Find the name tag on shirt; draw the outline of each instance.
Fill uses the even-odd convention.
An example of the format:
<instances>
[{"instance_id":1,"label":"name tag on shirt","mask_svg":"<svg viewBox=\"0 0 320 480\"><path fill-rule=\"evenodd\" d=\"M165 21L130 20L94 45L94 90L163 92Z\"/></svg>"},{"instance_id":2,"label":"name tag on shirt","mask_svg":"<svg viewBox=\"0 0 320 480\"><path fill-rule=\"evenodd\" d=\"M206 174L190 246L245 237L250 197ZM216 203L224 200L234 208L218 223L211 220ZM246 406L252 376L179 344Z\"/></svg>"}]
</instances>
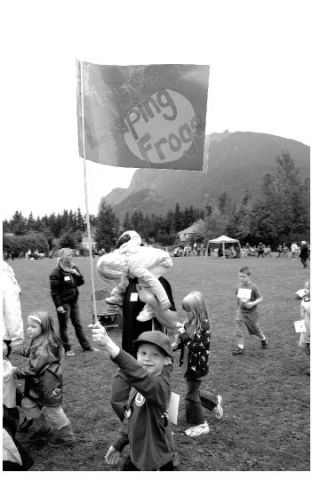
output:
<instances>
[{"instance_id":1,"label":"name tag on shirt","mask_svg":"<svg viewBox=\"0 0 320 480\"><path fill-rule=\"evenodd\" d=\"M64 276L64 281L70 281L70 279L71 281L70 276Z\"/></svg>"},{"instance_id":2,"label":"name tag on shirt","mask_svg":"<svg viewBox=\"0 0 320 480\"><path fill-rule=\"evenodd\" d=\"M252 289L244 288L239 288L238 290L237 297L242 300L250 300L252 291Z\"/></svg>"},{"instance_id":3,"label":"name tag on shirt","mask_svg":"<svg viewBox=\"0 0 320 480\"><path fill-rule=\"evenodd\" d=\"M138 300L138 293L136 292L132 292L130 296L130 301L133 302L137 302Z\"/></svg>"}]
</instances>

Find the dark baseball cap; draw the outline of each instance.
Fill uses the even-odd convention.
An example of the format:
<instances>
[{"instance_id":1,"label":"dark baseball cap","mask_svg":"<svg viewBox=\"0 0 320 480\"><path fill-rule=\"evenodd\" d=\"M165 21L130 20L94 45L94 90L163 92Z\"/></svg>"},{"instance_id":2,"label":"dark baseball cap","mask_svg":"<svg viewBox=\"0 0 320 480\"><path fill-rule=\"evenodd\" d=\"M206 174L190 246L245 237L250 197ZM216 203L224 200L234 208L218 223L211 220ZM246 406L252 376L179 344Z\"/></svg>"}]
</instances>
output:
<instances>
[{"instance_id":1,"label":"dark baseball cap","mask_svg":"<svg viewBox=\"0 0 320 480\"><path fill-rule=\"evenodd\" d=\"M149 343L154 345L161 349L165 354L167 356L173 358L173 354L170 340L167 335L166 335L160 331L148 331L140 334L138 338L133 342L133 343L137 349L141 343Z\"/></svg>"}]
</instances>

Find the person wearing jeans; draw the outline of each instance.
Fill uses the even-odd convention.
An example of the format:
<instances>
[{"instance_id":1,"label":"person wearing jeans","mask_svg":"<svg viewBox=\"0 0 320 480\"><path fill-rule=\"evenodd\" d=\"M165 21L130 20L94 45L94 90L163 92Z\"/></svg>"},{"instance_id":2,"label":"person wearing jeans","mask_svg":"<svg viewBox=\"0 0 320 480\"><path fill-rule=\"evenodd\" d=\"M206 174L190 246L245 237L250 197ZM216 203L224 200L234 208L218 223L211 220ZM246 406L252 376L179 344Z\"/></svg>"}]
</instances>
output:
<instances>
[{"instance_id":1,"label":"person wearing jeans","mask_svg":"<svg viewBox=\"0 0 320 480\"><path fill-rule=\"evenodd\" d=\"M72 352L71 347L67 333L67 328L69 320L70 320L74 328L76 335L81 346L84 351L90 351L91 349L90 345L84 333L83 328L81 324L80 318L80 314L78 302L77 301L72 303L63 303L62 305L63 311L57 311L58 318L60 330L60 334L64 350L69 357L71 352Z\"/></svg>"},{"instance_id":2,"label":"person wearing jeans","mask_svg":"<svg viewBox=\"0 0 320 480\"><path fill-rule=\"evenodd\" d=\"M84 351L91 351L98 350L92 348L84 333L80 319L80 314L78 302L79 292L78 287L84 284L84 279L78 268L72 262L72 250L68 248L63 248L59 250L58 263L56 267L50 274L50 283L51 295L57 312L60 330L60 334L64 350L67 356L73 356L74 354L69 341L67 333L69 318L74 327L76 335L81 346Z\"/></svg>"},{"instance_id":3,"label":"person wearing jeans","mask_svg":"<svg viewBox=\"0 0 320 480\"><path fill-rule=\"evenodd\" d=\"M205 420L202 408L203 407L210 411L214 412L215 417L219 420L222 418L223 414L222 403L222 399L221 394L217 396L199 388L201 387L202 379L190 378L186 377L186 384L185 407L186 415L186 423L193 425L201 425L205 423Z\"/></svg>"},{"instance_id":4,"label":"person wearing jeans","mask_svg":"<svg viewBox=\"0 0 320 480\"><path fill-rule=\"evenodd\" d=\"M207 304L202 293L198 291L192 291L182 299L182 307L186 316L186 320L176 337L173 346L174 350L181 349L180 366L183 366L183 361L185 346L187 349L187 367L184 375L186 383L185 405L186 423L191 426L184 432L191 437L197 437L204 434L208 434L210 430L208 423L204 418L202 410L202 406L212 411L217 419L219 420L223 417L222 398L221 394L216 396L207 392L200 390L202 381L209 371L209 362L210 340L211 335Z\"/></svg>"}]
</instances>

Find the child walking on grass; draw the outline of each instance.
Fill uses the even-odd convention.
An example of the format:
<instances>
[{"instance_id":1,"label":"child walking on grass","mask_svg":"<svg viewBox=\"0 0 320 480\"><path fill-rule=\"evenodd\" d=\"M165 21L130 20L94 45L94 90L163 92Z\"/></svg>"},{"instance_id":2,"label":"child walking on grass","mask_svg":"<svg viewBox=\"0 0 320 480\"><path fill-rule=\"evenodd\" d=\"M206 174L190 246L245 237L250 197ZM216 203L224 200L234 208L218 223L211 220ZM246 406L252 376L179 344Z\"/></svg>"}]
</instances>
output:
<instances>
[{"instance_id":1,"label":"child walking on grass","mask_svg":"<svg viewBox=\"0 0 320 480\"><path fill-rule=\"evenodd\" d=\"M118 365L132 387L130 393L124 420L120 433L109 449L105 457L106 463L113 465L117 464L120 458L123 449L128 443L130 448L130 456L123 467L123 471L151 471L164 470L169 471L173 470L173 452L169 442L168 421L168 409L171 393L168 369L163 369L167 365L172 365L172 350L169 338L163 333L159 331L148 331L141 333L137 339L133 342L137 350L137 359L120 348L107 334L105 330L98 322L93 327L92 340L105 347L114 362Z\"/></svg>"},{"instance_id":2,"label":"child walking on grass","mask_svg":"<svg viewBox=\"0 0 320 480\"><path fill-rule=\"evenodd\" d=\"M240 282L237 286L236 291L238 308L237 309L235 323L235 336L237 344L236 349L231 353L234 355L241 355L244 351L244 340L245 330L247 329L250 335L255 335L259 337L261 341L261 346L264 350L268 347L268 343L267 339L259 325L258 321L259 317L257 305L263 301L263 298L258 288L250 279L251 271L249 267L245 266L239 269L239 278Z\"/></svg>"},{"instance_id":3,"label":"child walking on grass","mask_svg":"<svg viewBox=\"0 0 320 480\"><path fill-rule=\"evenodd\" d=\"M48 313L40 311L29 315L27 321L27 331L31 341L30 346L21 349L20 354L29 358L28 366L21 368L15 367L15 377L25 379L24 397L21 402L24 419L20 427L20 431L26 431L33 423L34 431L29 440L33 442L47 443L51 446L62 446L74 443L74 436L70 422L62 409L62 372L61 361L63 349L60 338L55 332L52 318Z\"/></svg>"},{"instance_id":4,"label":"child walking on grass","mask_svg":"<svg viewBox=\"0 0 320 480\"><path fill-rule=\"evenodd\" d=\"M209 433L210 429L208 424L203 415L202 406L212 411L217 419L221 419L223 415L222 402L222 395L213 395L200 389L203 377L207 375L209 370L210 326L207 306L204 298L201 292L194 291L185 296L182 302L182 307L186 315L187 319L177 336L175 344L173 345L174 349L181 349L180 366L183 362L184 345L188 349L187 364L185 375L187 389L185 399L185 404L186 422L192 426L185 431L187 436L194 437Z\"/></svg>"},{"instance_id":5,"label":"child walking on grass","mask_svg":"<svg viewBox=\"0 0 320 480\"><path fill-rule=\"evenodd\" d=\"M310 311L311 307L310 294L310 284L308 280L305 284L305 293L302 299L300 306L300 316L301 320L304 320L305 331L301 333L299 339L298 346L303 349L304 353L309 356L310 354ZM310 376L310 367L308 367L305 373Z\"/></svg>"}]
</instances>

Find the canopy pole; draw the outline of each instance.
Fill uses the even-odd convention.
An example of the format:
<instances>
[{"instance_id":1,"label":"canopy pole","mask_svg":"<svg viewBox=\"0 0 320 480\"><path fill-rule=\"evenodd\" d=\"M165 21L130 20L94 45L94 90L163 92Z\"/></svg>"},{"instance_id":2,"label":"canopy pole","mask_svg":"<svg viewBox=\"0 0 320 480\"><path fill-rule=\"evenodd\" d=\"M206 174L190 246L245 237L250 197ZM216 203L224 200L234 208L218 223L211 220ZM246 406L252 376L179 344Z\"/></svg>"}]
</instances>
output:
<instances>
[{"instance_id":1,"label":"canopy pole","mask_svg":"<svg viewBox=\"0 0 320 480\"><path fill-rule=\"evenodd\" d=\"M82 137L83 159L83 167L84 189L85 200L86 218L86 222L88 235L89 251L90 272L91 282L91 290L93 305L93 313L94 319L93 324L98 323L97 308L95 295L94 274L93 258L92 249L92 242L90 222L88 200L87 182L86 159L85 134L84 119L85 121L84 108L84 96L83 73L83 63L84 62L80 61L80 73L81 95L81 102L82 124Z\"/></svg>"}]
</instances>

